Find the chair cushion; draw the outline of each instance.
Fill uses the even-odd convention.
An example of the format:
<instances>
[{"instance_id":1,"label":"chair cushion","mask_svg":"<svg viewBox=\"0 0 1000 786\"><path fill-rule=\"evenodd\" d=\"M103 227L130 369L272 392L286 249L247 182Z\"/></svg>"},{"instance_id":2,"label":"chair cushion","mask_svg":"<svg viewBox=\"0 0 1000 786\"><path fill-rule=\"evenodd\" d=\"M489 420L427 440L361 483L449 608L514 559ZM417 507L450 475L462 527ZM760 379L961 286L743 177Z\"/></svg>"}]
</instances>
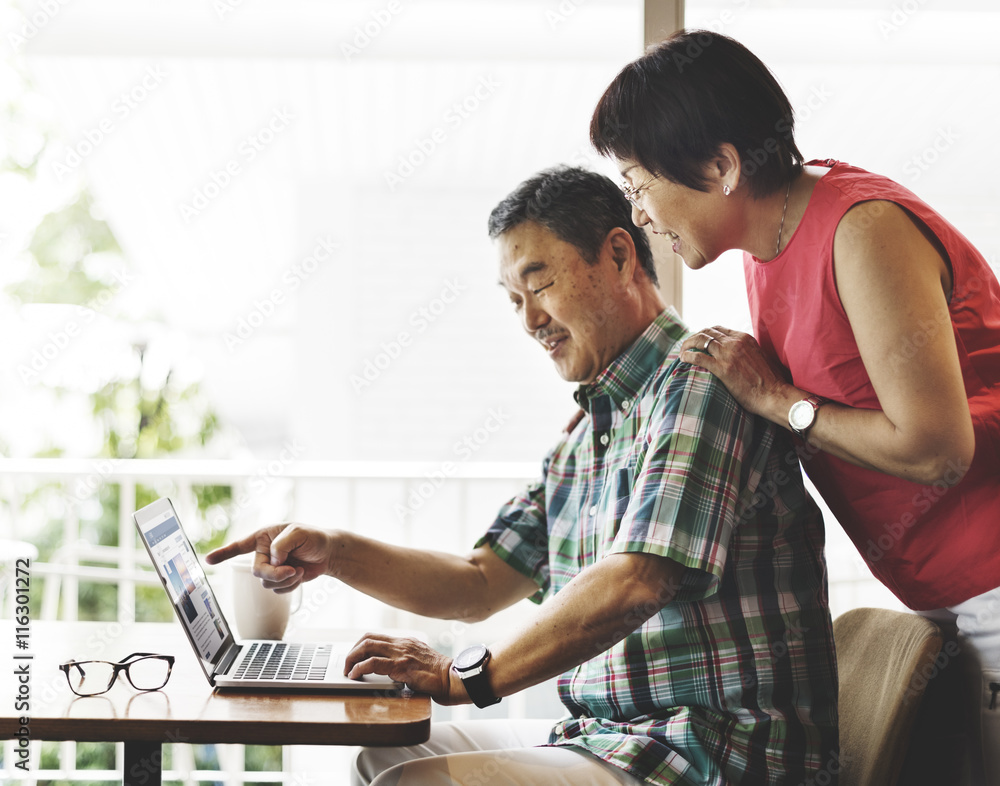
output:
<instances>
[{"instance_id":1,"label":"chair cushion","mask_svg":"<svg viewBox=\"0 0 1000 786\"><path fill-rule=\"evenodd\" d=\"M854 609L838 617L834 623L839 679L839 706L842 783L854 786L890 786L895 783L908 747L910 733L927 683L935 674L935 659L941 648L942 634L934 623L918 615L882 609Z\"/></svg>"}]
</instances>

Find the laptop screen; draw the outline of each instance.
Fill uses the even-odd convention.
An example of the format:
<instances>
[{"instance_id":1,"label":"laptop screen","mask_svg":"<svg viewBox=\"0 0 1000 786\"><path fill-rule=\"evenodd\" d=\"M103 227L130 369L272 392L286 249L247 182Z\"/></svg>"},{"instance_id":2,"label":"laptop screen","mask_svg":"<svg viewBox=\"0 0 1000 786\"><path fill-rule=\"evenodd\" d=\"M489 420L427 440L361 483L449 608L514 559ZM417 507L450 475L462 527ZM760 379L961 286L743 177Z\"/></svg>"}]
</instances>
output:
<instances>
[{"instance_id":1,"label":"laptop screen","mask_svg":"<svg viewBox=\"0 0 1000 786\"><path fill-rule=\"evenodd\" d=\"M136 523L156 569L164 583L178 617L186 629L190 640L202 658L215 664L221 648L232 640L229 628L222 614L217 600L208 583L207 578L188 538L181 528L171 504L164 506L161 504L150 518L144 519L140 514L150 509L145 509L136 514Z\"/></svg>"}]
</instances>

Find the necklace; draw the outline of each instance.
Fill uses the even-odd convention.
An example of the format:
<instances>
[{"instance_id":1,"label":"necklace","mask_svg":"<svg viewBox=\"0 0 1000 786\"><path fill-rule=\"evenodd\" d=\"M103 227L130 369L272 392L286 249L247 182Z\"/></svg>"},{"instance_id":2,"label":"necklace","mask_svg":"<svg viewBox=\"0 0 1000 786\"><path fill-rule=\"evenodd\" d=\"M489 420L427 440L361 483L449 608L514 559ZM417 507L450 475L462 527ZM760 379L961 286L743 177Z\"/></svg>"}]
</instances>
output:
<instances>
[{"instance_id":1,"label":"necklace","mask_svg":"<svg viewBox=\"0 0 1000 786\"><path fill-rule=\"evenodd\" d=\"M791 181L790 180L786 189L786 193L779 230L777 238L776 250L775 255L777 256L780 252L781 240L786 211L790 192Z\"/></svg>"}]
</instances>

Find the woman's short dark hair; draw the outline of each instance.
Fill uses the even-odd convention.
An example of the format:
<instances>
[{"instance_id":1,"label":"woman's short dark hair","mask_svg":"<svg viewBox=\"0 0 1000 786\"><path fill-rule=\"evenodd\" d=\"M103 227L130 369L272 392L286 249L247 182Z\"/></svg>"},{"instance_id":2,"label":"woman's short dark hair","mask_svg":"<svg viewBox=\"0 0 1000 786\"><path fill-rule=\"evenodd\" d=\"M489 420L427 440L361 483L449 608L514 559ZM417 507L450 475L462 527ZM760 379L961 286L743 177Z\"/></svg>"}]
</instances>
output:
<instances>
[{"instance_id":1,"label":"woman's short dark hair","mask_svg":"<svg viewBox=\"0 0 1000 786\"><path fill-rule=\"evenodd\" d=\"M743 163L741 182L758 198L779 190L802 170L803 158L794 141L793 108L769 68L744 46L726 35L704 30L683 30L676 33L621 70L603 94L593 114L590 129L591 142L601 154L637 162L652 174L699 191L707 190L704 168L725 142L734 145Z\"/></svg>"},{"instance_id":2,"label":"woman's short dark hair","mask_svg":"<svg viewBox=\"0 0 1000 786\"><path fill-rule=\"evenodd\" d=\"M578 167L558 166L541 171L523 182L494 208L490 215L488 225L489 235L493 239L525 222L532 221L544 227L560 239L576 247L585 261L596 264L601 247L610 231L615 228L625 229L632 238L640 265L653 284L658 283L652 252L645 232L631 221L631 207L617 184L606 176Z\"/></svg>"}]
</instances>

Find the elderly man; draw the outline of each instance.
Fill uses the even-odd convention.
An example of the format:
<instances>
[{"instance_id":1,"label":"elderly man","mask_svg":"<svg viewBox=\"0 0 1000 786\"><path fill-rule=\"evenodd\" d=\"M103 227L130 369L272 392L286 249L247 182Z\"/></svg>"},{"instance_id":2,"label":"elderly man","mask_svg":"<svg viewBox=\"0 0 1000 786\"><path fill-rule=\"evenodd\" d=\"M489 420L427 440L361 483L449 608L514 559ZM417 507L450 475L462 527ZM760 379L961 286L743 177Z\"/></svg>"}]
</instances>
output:
<instances>
[{"instance_id":1,"label":"elderly man","mask_svg":"<svg viewBox=\"0 0 1000 786\"><path fill-rule=\"evenodd\" d=\"M741 409L713 375L677 359L688 330L661 300L648 241L631 222L629 204L612 181L583 169L559 168L538 173L495 207L488 226L500 252L500 279L526 332L547 352L561 377L579 383L575 398L586 414L544 459L541 478L501 508L496 519L468 556L395 547L353 533L279 524L209 554L209 562L256 550L255 573L269 586L283 592L324 573L397 607L432 617L479 621L526 597L541 605L516 634L448 657L419 642L367 634L348 656L349 675L387 674L443 704L474 703L481 707L557 675L567 717L553 725L529 721L485 721L436 725L427 745L362 751L355 764L355 782L381 784L713 784L834 784L838 770L836 676L824 574L822 516L803 488L795 453L783 431Z\"/></svg>"}]
</instances>

